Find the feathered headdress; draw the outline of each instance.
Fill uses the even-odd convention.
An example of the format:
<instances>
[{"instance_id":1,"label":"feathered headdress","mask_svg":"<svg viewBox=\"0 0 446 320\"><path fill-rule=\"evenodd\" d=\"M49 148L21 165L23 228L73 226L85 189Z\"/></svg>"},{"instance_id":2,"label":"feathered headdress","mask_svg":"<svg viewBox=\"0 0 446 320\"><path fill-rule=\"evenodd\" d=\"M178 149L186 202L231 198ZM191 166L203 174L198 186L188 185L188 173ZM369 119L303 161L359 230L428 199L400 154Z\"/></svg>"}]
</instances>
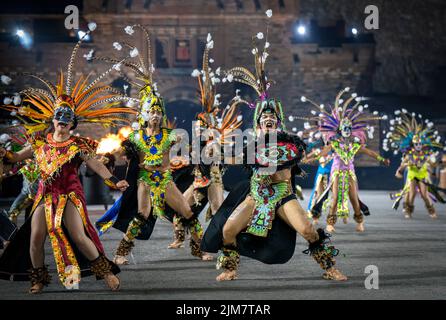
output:
<instances>
[{"instance_id":1,"label":"feathered headdress","mask_svg":"<svg viewBox=\"0 0 446 320\"><path fill-rule=\"evenodd\" d=\"M85 77L81 76L73 86L72 84L74 76L74 66L77 53L82 42L96 27L96 23L89 23L89 29L77 43L72 52L68 65L65 80L63 71L60 71L57 83L54 84L40 76L32 73L25 73L22 75L33 77L39 80L45 85L46 89L38 88L27 88L19 93L25 96L21 105L8 105L2 107L17 115L25 123L24 126L30 134L44 130L49 126L56 110L61 107L69 107L74 114L76 123L87 122L99 123L105 126L114 125L115 122L129 122L120 115L125 114L136 114L135 110L127 107L114 107L123 101L131 100L131 98L123 95L112 87L100 84L100 81L114 69L112 67L90 82L88 82L89 76Z\"/></svg>"},{"instance_id":2,"label":"feathered headdress","mask_svg":"<svg viewBox=\"0 0 446 320\"><path fill-rule=\"evenodd\" d=\"M311 110L312 116L307 118L300 118L302 119L314 122L314 125L309 122L305 123L305 129L316 134L319 132L327 142L338 137L343 126L349 126L352 132L351 136L359 142L364 143L368 137L373 138L374 129L369 122L379 120L386 120L388 116L379 116L377 111L370 113L366 111L368 105L361 105L362 100L355 92L347 97L344 96L351 90L348 87L341 90L337 95L333 106L327 111L323 104L320 105L305 97L301 97L301 101L311 103L317 110Z\"/></svg>"},{"instance_id":3,"label":"feathered headdress","mask_svg":"<svg viewBox=\"0 0 446 320\"><path fill-rule=\"evenodd\" d=\"M219 102L220 94L216 94L216 84L220 82L220 68L217 68L215 72L211 69L210 63L214 61L209 57L210 51L214 45L211 34L208 34L206 46L203 53L202 70L200 71L196 69L192 71L192 76L198 78L199 90L199 101L203 111L197 115L197 119L201 120L208 127L216 127L216 115L219 110L220 100Z\"/></svg>"},{"instance_id":4,"label":"feathered headdress","mask_svg":"<svg viewBox=\"0 0 446 320\"><path fill-rule=\"evenodd\" d=\"M203 111L197 115L197 119L201 122L203 126L217 130L220 134L222 144L229 138L231 132L240 127L242 123L240 115L236 113L236 108L239 103L247 103L237 95L232 99L227 107L222 110L219 108L220 104L220 94L216 94L216 84L221 81L219 77L221 73L220 67L213 71L210 65L214 60L210 58L209 54L214 45L211 34L208 34L206 46L203 55L203 65L201 71L194 69L191 75L197 77L199 86L199 101L202 107Z\"/></svg>"},{"instance_id":5,"label":"feathered headdress","mask_svg":"<svg viewBox=\"0 0 446 320\"><path fill-rule=\"evenodd\" d=\"M257 129L258 125L258 121L262 113L266 110L270 110L274 112L278 119L278 128L282 130L286 130L282 105L279 99L272 98L268 99L268 95L267 90L269 89L273 82L268 80L265 69L265 64L269 54L267 49L271 46L268 40L269 20L272 16L272 11L267 9L266 14L268 18L266 29L266 36L261 31L252 37L252 54L254 55L255 69L255 75L245 67L235 67L225 71L226 77L223 82L230 81L228 82L236 81L250 86L255 90L259 97L255 104L250 104L251 108L255 108L254 117L254 129ZM263 47L260 51L257 45L257 40L262 40L265 39Z\"/></svg>"},{"instance_id":6,"label":"feathered headdress","mask_svg":"<svg viewBox=\"0 0 446 320\"><path fill-rule=\"evenodd\" d=\"M126 60L123 61L116 59L104 57L96 57L92 59L105 61L114 64L114 68L119 71L124 79L125 80L139 89L139 99L134 99L139 102L138 124L133 125L133 129L139 129L148 119L148 112L154 108L163 113L162 127L167 127L167 118L163 99L157 91L156 83L153 82L153 74L155 70L153 63L152 64L151 41L149 31L143 26L139 24L129 26L125 27L125 32L131 36L135 33L135 29L140 30L143 34L147 46L145 53L136 46L123 41L121 42L114 42L113 45L116 50L121 51L124 46L129 49L131 58L136 58L132 61ZM135 78L131 79L124 74L121 69L121 66L125 66L135 73Z\"/></svg>"},{"instance_id":7,"label":"feathered headdress","mask_svg":"<svg viewBox=\"0 0 446 320\"><path fill-rule=\"evenodd\" d=\"M386 152L393 148L395 154L408 152L412 147L414 142L421 143L425 149L426 148L437 150L444 148L444 146L438 132L434 128L434 123L427 119L423 120L423 116L420 114L410 113L405 109L403 109L394 111L395 117L389 120L390 128L386 135L386 137L383 141L383 148Z\"/></svg>"}]
</instances>

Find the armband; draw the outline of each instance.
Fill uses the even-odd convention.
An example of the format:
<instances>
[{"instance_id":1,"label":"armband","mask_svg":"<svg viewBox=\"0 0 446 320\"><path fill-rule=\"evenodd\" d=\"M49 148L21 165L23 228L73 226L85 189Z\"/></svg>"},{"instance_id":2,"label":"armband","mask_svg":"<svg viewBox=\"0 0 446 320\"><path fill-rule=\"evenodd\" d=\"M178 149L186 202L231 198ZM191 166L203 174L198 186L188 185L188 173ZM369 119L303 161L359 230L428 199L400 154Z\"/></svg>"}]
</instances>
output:
<instances>
[{"instance_id":1,"label":"armband","mask_svg":"<svg viewBox=\"0 0 446 320\"><path fill-rule=\"evenodd\" d=\"M117 184L120 180L114 176L111 176L111 177L104 180L104 183L108 186L115 189L118 189L116 185L117 185Z\"/></svg>"}]
</instances>

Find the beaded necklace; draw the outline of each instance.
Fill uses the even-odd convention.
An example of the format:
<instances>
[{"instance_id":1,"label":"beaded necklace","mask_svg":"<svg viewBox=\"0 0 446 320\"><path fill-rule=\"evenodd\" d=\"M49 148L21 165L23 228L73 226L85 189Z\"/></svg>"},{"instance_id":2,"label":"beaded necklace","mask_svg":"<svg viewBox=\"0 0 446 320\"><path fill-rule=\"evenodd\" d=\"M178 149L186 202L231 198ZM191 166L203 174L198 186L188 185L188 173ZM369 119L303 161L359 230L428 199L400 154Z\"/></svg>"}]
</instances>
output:
<instances>
[{"instance_id":1,"label":"beaded necklace","mask_svg":"<svg viewBox=\"0 0 446 320\"><path fill-rule=\"evenodd\" d=\"M162 128L158 134L152 135L146 135L143 130L139 130L132 133L129 138L136 146L138 150L144 153L144 164L148 166L158 166L162 164L164 154L176 139L175 134L170 130L166 128Z\"/></svg>"}]
</instances>

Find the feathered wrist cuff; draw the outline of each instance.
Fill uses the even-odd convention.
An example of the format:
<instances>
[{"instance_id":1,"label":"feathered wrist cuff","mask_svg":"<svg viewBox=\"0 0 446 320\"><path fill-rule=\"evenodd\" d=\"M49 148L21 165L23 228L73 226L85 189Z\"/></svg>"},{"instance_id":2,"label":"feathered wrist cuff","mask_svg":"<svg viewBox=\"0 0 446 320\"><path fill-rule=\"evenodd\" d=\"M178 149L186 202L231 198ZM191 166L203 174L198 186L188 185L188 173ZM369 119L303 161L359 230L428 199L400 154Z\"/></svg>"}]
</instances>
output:
<instances>
[{"instance_id":1,"label":"feathered wrist cuff","mask_svg":"<svg viewBox=\"0 0 446 320\"><path fill-rule=\"evenodd\" d=\"M117 184L120 180L116 177L115 176L111 176L111 177L104 180L104 183L108 186L115 189L118 189L116 185L117 185Z\"/></svg>"},{"instance_id":2,"label":"feathered wrist cuff","mask_svg":"<svg viewBox=\"0 0 446 320\"><path fill-rule=\"evenodd\" d=\"M381 162L381 163L385 161L385 158L381 156L378 156L377 159L377 161Z\"/></svg>"}]
</instances>

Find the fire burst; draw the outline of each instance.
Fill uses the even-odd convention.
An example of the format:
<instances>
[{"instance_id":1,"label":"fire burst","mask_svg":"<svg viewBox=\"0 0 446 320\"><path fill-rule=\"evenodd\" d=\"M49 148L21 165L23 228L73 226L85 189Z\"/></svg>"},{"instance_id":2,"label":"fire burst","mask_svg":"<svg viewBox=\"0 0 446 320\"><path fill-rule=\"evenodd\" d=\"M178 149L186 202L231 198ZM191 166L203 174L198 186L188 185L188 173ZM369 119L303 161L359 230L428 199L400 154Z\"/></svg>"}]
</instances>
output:
<instances>
[{"instance_id":1,"label":"fire burst","mask_svg":"<svg viewBox=\"0 0 446 320\"><path fill-rule=\"evenodd\" d=\"M129 127L125 127L121 128L117 134L107 134L106 137L102 138L99 142L99 144L97 150L97 154L101 154L102 155L104 154L117 152L121 147L121 143L126 139L132 131L131 127L127 126Z\"/></svg>"}]
</instances>

